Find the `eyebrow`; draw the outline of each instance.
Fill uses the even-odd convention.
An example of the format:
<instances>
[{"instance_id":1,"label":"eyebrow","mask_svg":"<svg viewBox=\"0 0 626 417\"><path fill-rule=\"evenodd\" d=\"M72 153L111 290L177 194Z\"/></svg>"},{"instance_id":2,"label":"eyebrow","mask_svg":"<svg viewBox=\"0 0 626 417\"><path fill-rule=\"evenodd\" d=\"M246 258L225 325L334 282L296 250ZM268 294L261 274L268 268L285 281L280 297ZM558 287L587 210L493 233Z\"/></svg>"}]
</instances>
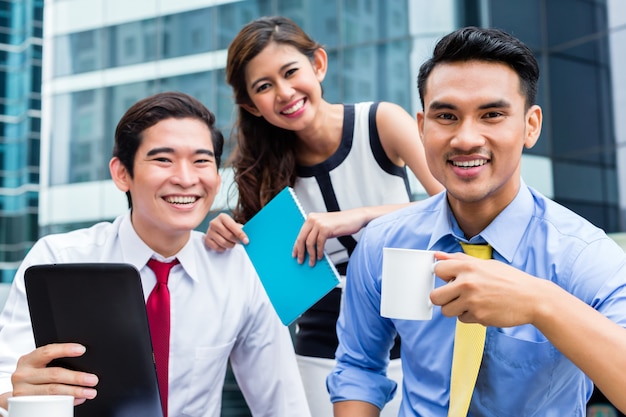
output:
<instances>
[{"instance_id":1,"label":"eyebrow","mask_svg":"<svg viewBox=\"0 0 626 417\"><path fill-rule=\"evenodd\" d=\"M279 71L281 72L285 70L287 68L293 65L298 63L298 61L293 61L289 62L280 67ZM250 88L252 88L257 84L262 81L267 79L269 77L262 77L258 79L253 81L250 85Z\"/></svg>"},{"instance_id":2,"label":"eyebrow","mask_svg":"<svg viewBox=\"0 0 626 417\"><path fill-rule=\"evenodd\" d=\"M479 110L483 110L497 108L510 108L511 104L504 100L497 100L483 104L478 107ZM443 109L456 110L459 108L455 105L450 103L438 101L433 101L429 106L429 110L441 110Z\"/></svg>"},{"instance_id":3,"label":"eyebrow","mask_svg":"<svg viewBox=\"0 0 626 417\"><path fill-rule=\"evenodd\" d=\"M170 147L162 147L158 148L154 148L150 150L147 152L147 156L153 156L162 153L175 153L174 149ZM215 156L214 152L208 149L199 149L194 152L194 154L199 155L207 155L213 157Z\"/></svg>"}]
</instances>

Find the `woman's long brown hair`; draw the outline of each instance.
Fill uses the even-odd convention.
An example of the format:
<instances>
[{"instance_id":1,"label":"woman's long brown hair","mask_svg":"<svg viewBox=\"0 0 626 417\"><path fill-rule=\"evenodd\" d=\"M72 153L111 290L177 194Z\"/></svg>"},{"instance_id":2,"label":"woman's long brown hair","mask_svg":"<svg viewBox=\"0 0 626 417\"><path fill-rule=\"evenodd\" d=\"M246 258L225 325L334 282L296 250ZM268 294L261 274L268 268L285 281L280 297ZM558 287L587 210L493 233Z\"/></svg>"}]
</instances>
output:
<instances>
[{"instance_id":1,"label":"woman's long brown hair","mask_svg":"<svg viewBox=\"0 0 626 417\"><path fill-rule=\"evenodd\" d=\"M255 116L243 108L241 104L253 104L247 92L245 73L248 63L272 42L291 45L313 61L315 51L322 46L314 41L297 25L290 19L280 16L258 18L244 26L229 46L226 70L226 80L233 90L238 110L238 117L232 132L237 142L231 161L234 171L234 180L238 188L239 198L236 206L233 211L233 216L236 221L244 223L260 210L270 200L286 186L293 186L296 178L296 166L295 147L297 138L294 132L274 126L261 117Z\"/></svg>"}]
</instances>

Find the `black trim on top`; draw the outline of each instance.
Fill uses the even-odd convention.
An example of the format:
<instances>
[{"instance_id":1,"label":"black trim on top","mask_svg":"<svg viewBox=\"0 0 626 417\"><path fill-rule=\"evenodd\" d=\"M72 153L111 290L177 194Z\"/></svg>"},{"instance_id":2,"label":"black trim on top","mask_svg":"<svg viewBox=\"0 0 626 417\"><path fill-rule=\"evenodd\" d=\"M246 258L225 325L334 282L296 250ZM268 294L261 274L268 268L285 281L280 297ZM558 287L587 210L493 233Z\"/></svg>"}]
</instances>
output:
<instances>
[{"instance_id":1,"label":"black trim on top","mask_svg":"<svg viewBox=\"0 0 626 417\"><path fill-rule=\"evenodd\" d=\"M298 165L296 167L296 172L297 176L305 178L308 177L316 177L319 175L327 174L341 164L346 159L350 152L353 143L353 139L355 118L355 108L354 104L344 104L344 118L342 132L341 142L334 154L324 161L318 164L310 166Z\"/></svg>"},{"instance_id":2,"label":"black trim on top","mask_svg":"<svg viewBox=\"0 0 626 417\"><path fill-rule=\"evenodd\" d=\"M340 211L340 209L336 195L330 177L329 172L327 172L322 175L317 175L315 176L321 191L327 211L330 212L335 212ZM337 237L337 240L345 247L350 257L356 246L357 242L350 234L349 235Z\"/></svg>"},{"instance_id":3,"label":"black trim on top","mask_svg":"<svg viewBox=\"0 0 626 417\"><path fill-rule=\"evenodd\" d=\"M385 152L380 139L376 121L376 114L379 102L374 102L370 108L369 113L369 121L370 143L373 155L381 169L382 169L389 174L401 177L404 182L408 197L411 198L411 192L406 167L399 167L391 161Z\"/></svg>"}]
</instances>

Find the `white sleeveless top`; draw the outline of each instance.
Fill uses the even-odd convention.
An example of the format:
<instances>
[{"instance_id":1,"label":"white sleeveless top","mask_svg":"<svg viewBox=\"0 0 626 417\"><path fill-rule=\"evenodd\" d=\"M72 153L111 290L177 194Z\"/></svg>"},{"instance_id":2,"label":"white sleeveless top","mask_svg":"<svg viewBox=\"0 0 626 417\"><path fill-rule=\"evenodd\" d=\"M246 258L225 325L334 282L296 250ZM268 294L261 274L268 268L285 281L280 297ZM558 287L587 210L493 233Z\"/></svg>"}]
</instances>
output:
<instances>
[{"instance_id":1,"label":"white sleeveless top","mask_svg":"<svg viewBox=\"0 0 626 417\"><path fill-rule=\"evenodd\" d=\"M405 167L396 166L386 155L382 147L376 125L376 111L378 103L367 102L344 106L344 118L341 144L335 153L324 162L311 166L298 166L294 189L306 213L337 211L368 206L406 203L410 201L410 189ZM335 265L347 262L361 232L354 235L330 239L326 242L325 249Z\"/></svg>"}]
</instances>

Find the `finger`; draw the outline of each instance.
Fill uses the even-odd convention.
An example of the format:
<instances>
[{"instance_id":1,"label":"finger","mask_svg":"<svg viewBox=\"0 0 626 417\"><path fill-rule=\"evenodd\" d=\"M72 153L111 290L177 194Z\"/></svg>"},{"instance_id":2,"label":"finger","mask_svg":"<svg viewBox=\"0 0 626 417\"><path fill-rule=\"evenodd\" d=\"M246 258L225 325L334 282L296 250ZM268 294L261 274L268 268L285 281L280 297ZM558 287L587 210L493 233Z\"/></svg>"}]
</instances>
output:
<instances>
[{"instance_id":1,"label":"finger","mask_svg":"<svg viewBox=\"0 0 626 417\"><path fill-rule=\"evenodd\" d=\"M238 243L248 244L249 240L243 229L243 225L234 221L233 219L226 215L220 215L217 219L212 220L205 236L205 245L211 249L222 252L228 249L232 249Z\"/></svg>"},{"instance_id":2,"label":"finger","mask_svg":"<svg viewBox=\"0 0 626 417\"><path fill-rule=\"evenodd\" d=\"M483 260L461 253L447 254L438 252L436 255L437 260L434 266L435 275L448 284L455 280L461 279L462 281L466 277L468 273L476 273L480 268L481 263L485 262L489 262L489 260ZM441 256L437 256L437 254L442 254Z\"/></svg>"},{"instance_id":3,"label":"finger","mask_svg":"<svg viewBox=\"0 0 626 417\"><path fill-rule=\"evenodd\" d=\"M215 237L209 236L208 233L205 237L204 241L206 246L210 249L220 253L225 251L225 250L229 248L223 243L220 244L216 239Z\"/></svg>"},{"instance_id":4,"label":"finger","mask_svg":"<svg viewBox=\"0 0 626 417\"><path fill-rule=\"evenodd\" d=\"M81 404L87 400L94 399L97 395L97 390L93 388L72 385L53 383L29 385L24 384L14 385L13 396L34 395L72 395L75 399L74 405Z\"/></svg>"},{"instance_id":5,"label":"finger","mask_svg":"<svg viewBox=\"0 0 626 417\"><path fill-rule=\"evenodd\" d=\"M473 258L468 255L462 252L459 252L451 253L439 251L435 251L434 255L437 260L449 260L456 259L463 260L461 259Z\"/></svg>"},{"instance_id":6,"label":"finger","mask_svg":"<svg viewBox=\"0 0 626 417\"><path fill-rule=\"evenodd\" d=\"M436 261L433 266L433 271L435 276L448 283L454 280L456 276L455 272L452 268L447 258L443 258L437 257L437 252L435 255Z\"/></svg>"},{"instance_id":7,"label":"finger","mask_svg":"<svg viewBox=\"0 0 626 417\"><path fill-rule=\"evenodd\" d=\"M93 387L97 385L98 379L96 375L71 370L60 367L47 367L50 361L64 357L74 357L82 355L85 351L84 347L78 344L71 344L54 344L43 346L28 354L21 357L18 361L16 369L11 378L14 395L52 395L65 394L80 398L88 399L96 397L97 393Z\"/></svg>"},{"instance_id":8,"label":"finger","mask_svg":"<svg viewBox=\"0 0 626 417\"><path fill-rule=\"evenodd\" d=\"M317 260L317 242L319 234L316 229L311 231L311 232L307 238L306 245L307 253L309 257L309 266L313 267Z\"/></svg>"},{"instance_id":9,"label":"finger","mask_svg":"<svg viewBox=\"0 0 626 417\"><path fill-rule=\"evenodd\" d=\"M466 311L457 315L457 317L461 322L471 324L475 323L479 323L479 322L475 316L470 312L472 311Z\"/></svg>"},{"instance_id":10,"label":"finger","mask_svg":"<svg viewBox=\"0 0 626 417\"><path fill-rule=\"evenodd\" d=\"M78 357L85 353L86 349L84 346L74 343L58 343L56 344L51 344L40 347L28 354L21 357L18 361L18 366L22 365L23 366L37 368L42 368L48 365L52 360L67 357Z\"/></svg>"},{"instance_id":11,"label":"finger","mask_svg":"<svg viewBox=\"0 0 626 417\"><path fill-rule=\"evenodd\" d=\"M451 282L443 286L438 287L431 291L430 296L429 296L432 303L435 305L441 306L443 310L443 308L458 299L461 295L460 291L455 283Z\"/></svg>"},{"instance_id":12,"label":"finger","mask_svg":"<svg viewBox=\"0 0 626 417\"><path fill-rule=\"evenodd\" d=\"M327 235L320 233L317 238L316 244L317 260L321 260L322 259L324 255L324 251L325 243L327 239Z\"/></svg>"},{"instance_id":13,"label":"finger","mask_svg":"<svg viewBox=\"0 0 626 417\"><path fill-rule=\"evenodd\" d=\"M308 218L301 228L299 233L294 244L292 255L293 257L297 258L298 263L301 264L303 263L307 252L306 245L307 240L311 232L312 228L312 223Z\"/></svg>"},{"instance_id":14,"label":"finger","mask_svg":"<svg viewBox=\"0 0 626 417\"><path fill-rule=\"evenodd\" d=\"M58 366L39 368L31 368L22 366L18 366L12 376L12 381L16 386L23 385L32 385L39 386L60 384L65 385L89 387L93 387L97 385L99 381L96 375L89 373L71 370L63 367Z\"/></svg>"},{"instance_id":15,"label":"finger","mask_svg":"<svg viewBox=\"0 0 626 417\"><path fill-rule=\"evenodd\" d=\"M12 381L16 383L26 382L32 384L60 383L74 385L95 386L98 382L98 378L93 374L72 370L57 366L49 366L53 360L64 358L77 357L83 355L87 349L83 346L75 343L60 343L47 345L37 348L32 352L19 358L15 371L12 376Z\"/></svg>"},{"instance_id":16,"label":"finger","mask_svg":"<svg viewBox=\"0 0 626 417\"><path fill-rule=\"evenodd\" d=\"M210 224L208 229L204 237L204 242L206 247L215 251L222 252L227 249L225 243L225 239L223 238L218 230L222 226L215 224Z\"/></svg>"},{"instance_id":17,"label":"finger","mask_svg":"<svg viewBox=\"0 0 626 417\"><path fill-rule=\"evenodd\" d=\"M249 243L249 239L247 235L243 230L243 224L238 223L233 221L225 225L230 233L230 235L226 235L233 238L227 240L233 243L240 243L247 244Z\"/></svg>"},{"instance_id":18,"label":"finger","mask_svg":"<svg viewBox=\"0 0 626 417\"><path fill-rule=\"evenodd\" d=\"M231 233L226 231L221 234L219 234L215 231L207 235L207 245L218 252L222 252L228 249L232 249L237 243L239 243L236 239ZM224 237L226 235L230 236L230 238Z\"/></svg>"}]
</instances>

